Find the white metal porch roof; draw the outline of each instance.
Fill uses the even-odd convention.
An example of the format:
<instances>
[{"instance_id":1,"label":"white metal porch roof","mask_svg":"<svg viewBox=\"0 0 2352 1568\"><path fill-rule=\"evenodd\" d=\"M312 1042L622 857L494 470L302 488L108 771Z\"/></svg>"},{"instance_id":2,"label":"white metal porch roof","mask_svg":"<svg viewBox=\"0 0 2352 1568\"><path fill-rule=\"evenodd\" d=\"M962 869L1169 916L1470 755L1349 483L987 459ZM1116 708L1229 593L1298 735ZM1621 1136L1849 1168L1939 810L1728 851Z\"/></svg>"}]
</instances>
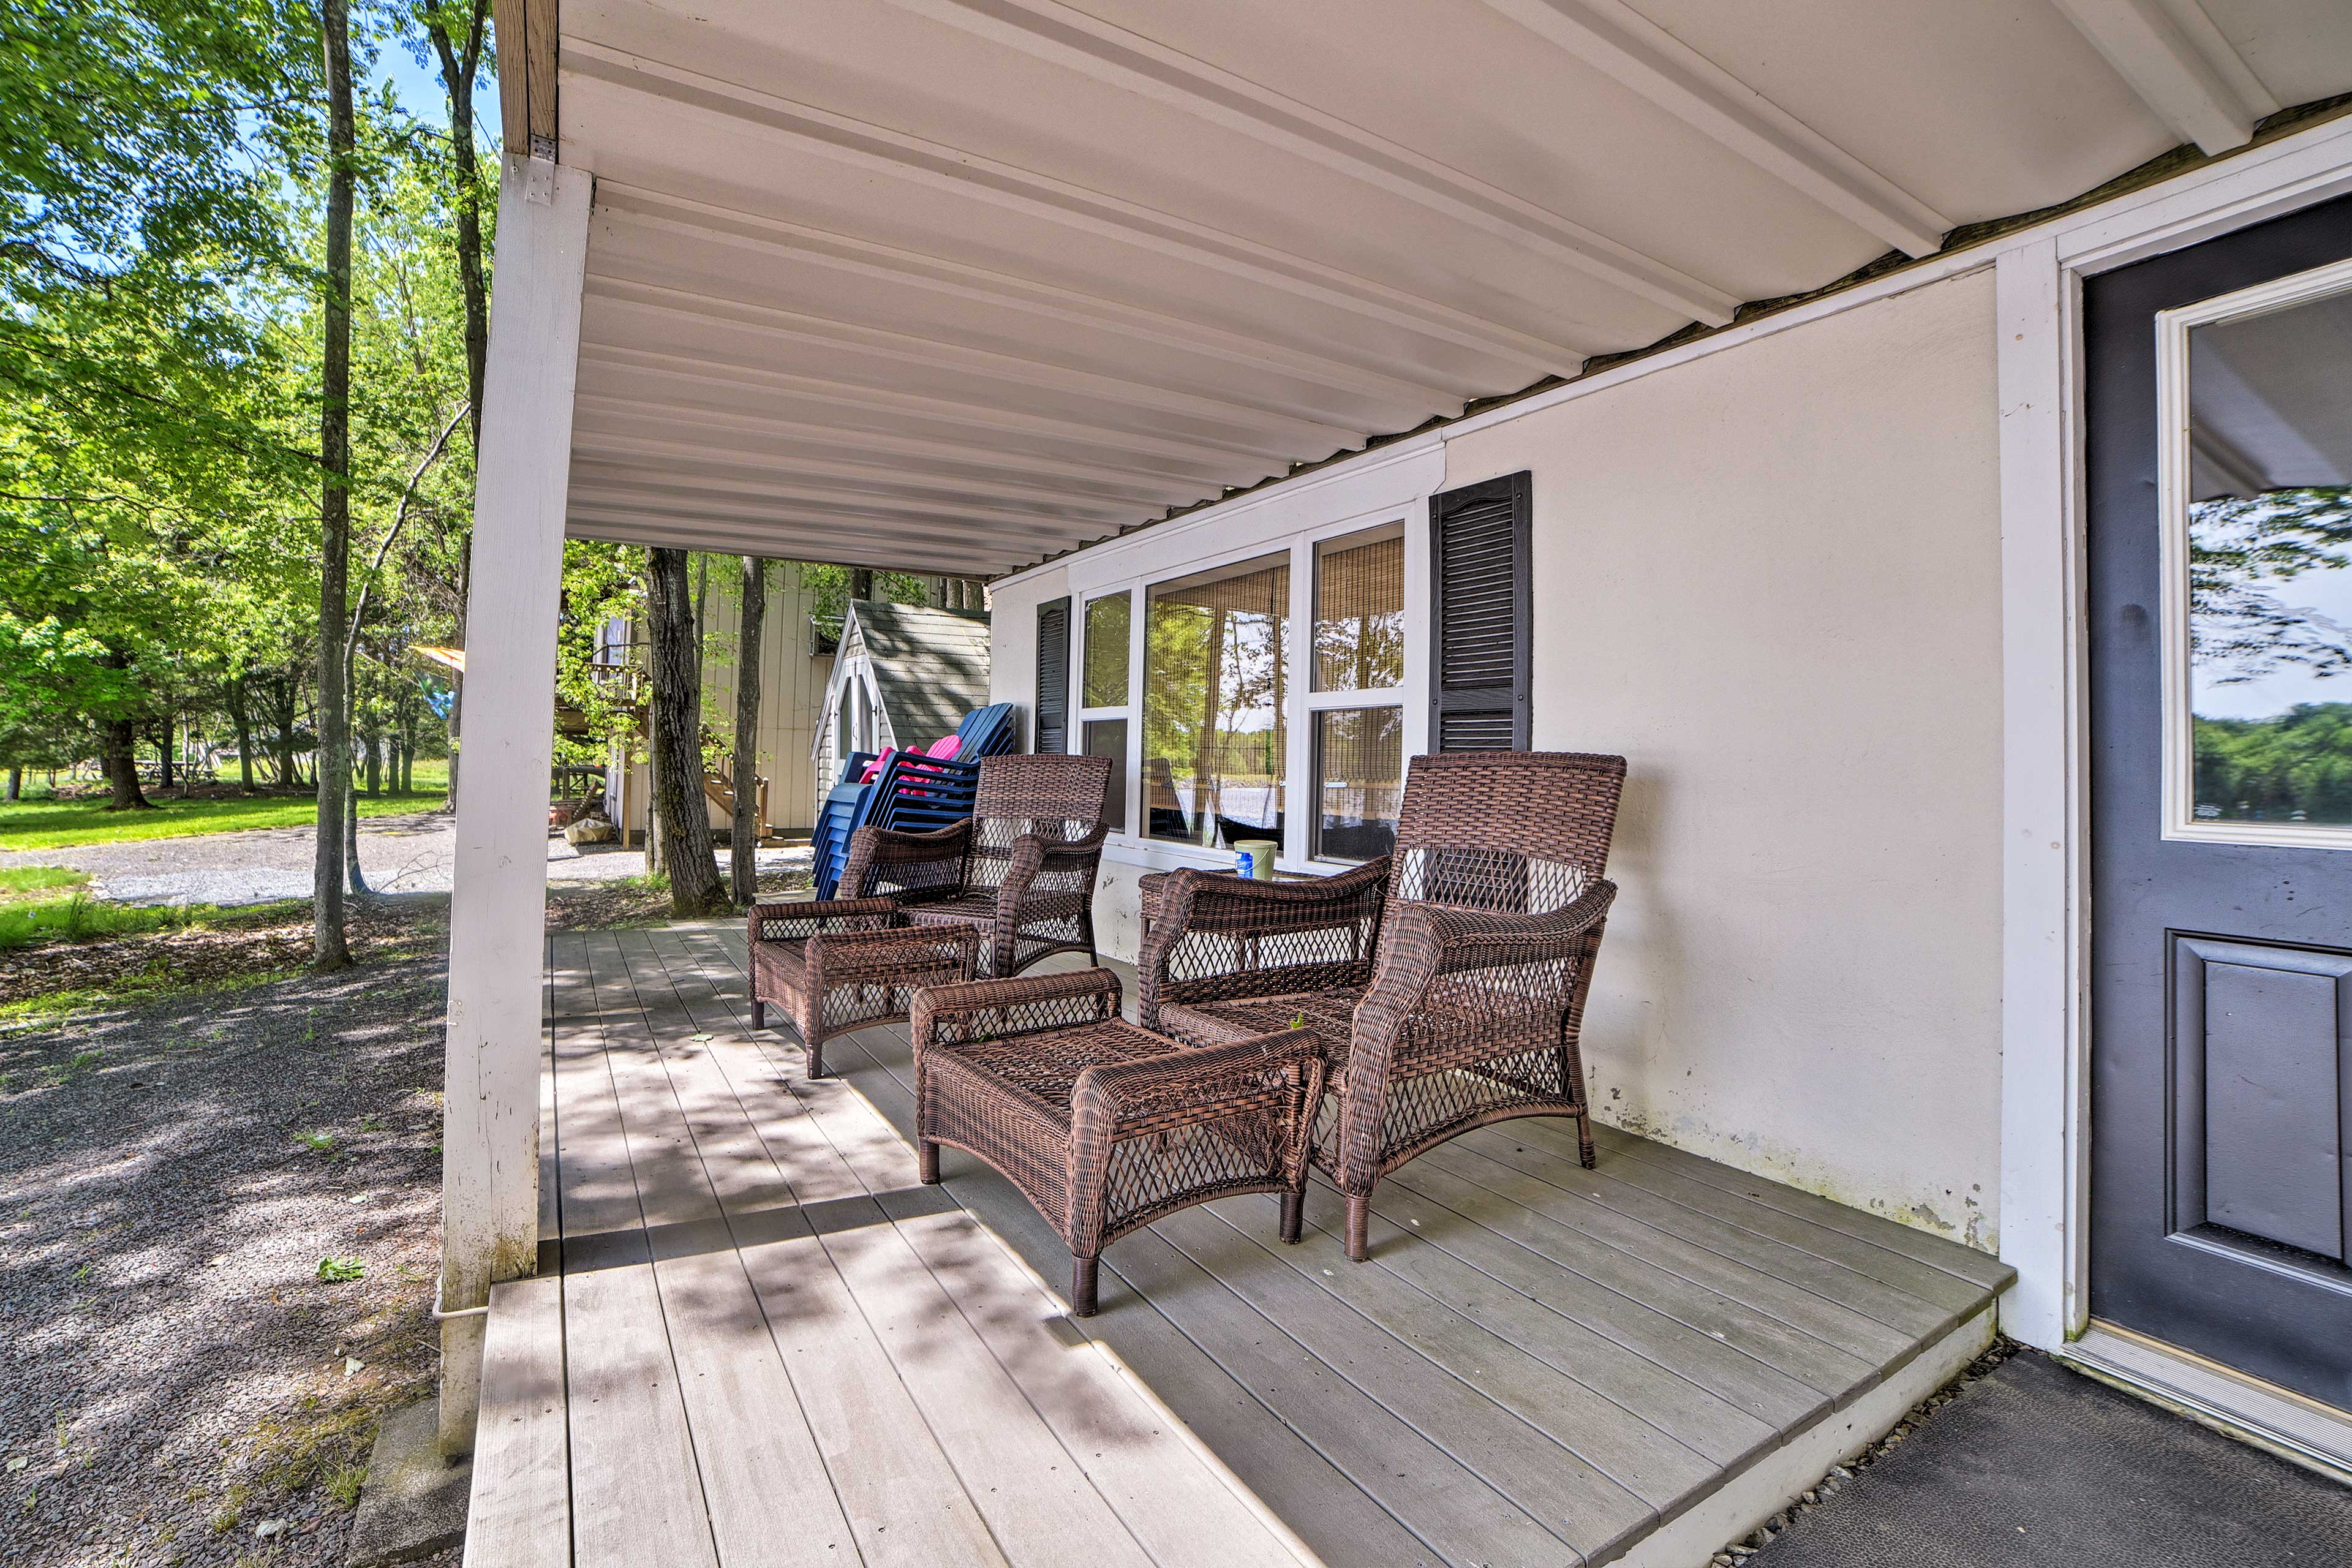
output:
<instances>
[{"instance_id":1,"label":"white metal porch roof","mask_svg":"<svg viewBox=\"0 0 2352 1568\"><path fill-rule=\"evenodd\" d=\"M1761 300L1821 288L1891 250L1927 255L1955 227L2066 201L2185 142L2225 152L2276 110L2352 89L2352 5L2325 0L1784 0L1770 6L1682 0L500 0L507 135L596 174L569 488L572 534L988 576L1581 366Z\"/></svg>"}]
</instances>

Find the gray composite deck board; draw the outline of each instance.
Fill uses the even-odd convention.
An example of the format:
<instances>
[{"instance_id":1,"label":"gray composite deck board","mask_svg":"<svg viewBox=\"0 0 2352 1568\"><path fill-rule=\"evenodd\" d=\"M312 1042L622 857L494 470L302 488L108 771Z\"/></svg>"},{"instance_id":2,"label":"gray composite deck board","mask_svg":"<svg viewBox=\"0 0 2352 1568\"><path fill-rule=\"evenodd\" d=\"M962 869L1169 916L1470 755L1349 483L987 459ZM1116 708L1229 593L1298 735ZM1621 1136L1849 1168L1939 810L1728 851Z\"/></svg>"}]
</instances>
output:
<instances>
[{"instance_id":1,"label":"gray composite deck board","mask_svg":"<svg viewBox=\"0 0 2352 1568\"><path fill-rule=\"evenodd\" d=\"M1995 1256L1803 1190L1765 1179L1710 1159L1605 1126L1595 1126L1599 1143L1645 1165L1656 1165L1937 1267L1986 1290L2003 1291L2015 1280L2015 1270Z\"/></svg>"},{"instance_id":2,"label":"gray composite deck board","mask_svg":"<svg viewBox=\"0 0 2352 1568\"><path fill-rule=\"evenodd\" d=\"M911 1047L905 1025L880 1026L831 1045L839 1078L811 1084L790 1035L750 1030L742 928L731 921L549 939L541 1225L553 1277L499 1286L486 1374L475 1530L467 1558L478 1568L656 1561L752 1568L813 1563L1281 1568L1299 1543L1331 1563L1524 1564L1609 1562L1795 1433L1854 1398L2008 1283L1998 1260L1698 1158L1601 1128L1600 1170L1582 1171L1565 1124L1519 1122L1479 1131L1408 1164L1376 1194L1369 1264L1344 1262L1339 1197L1318 1179L1300 1246L1280 1243L1273 1199L1237 1198L1173 1215L1107 1252L1101 1315L1080 1323L1052 1310L1022 1265L1059 1292L1069 1269L1059 1238L994 1172L948 1151L940 1187L919 1184L912 1145Z\"/></svg>"}]
</instances>

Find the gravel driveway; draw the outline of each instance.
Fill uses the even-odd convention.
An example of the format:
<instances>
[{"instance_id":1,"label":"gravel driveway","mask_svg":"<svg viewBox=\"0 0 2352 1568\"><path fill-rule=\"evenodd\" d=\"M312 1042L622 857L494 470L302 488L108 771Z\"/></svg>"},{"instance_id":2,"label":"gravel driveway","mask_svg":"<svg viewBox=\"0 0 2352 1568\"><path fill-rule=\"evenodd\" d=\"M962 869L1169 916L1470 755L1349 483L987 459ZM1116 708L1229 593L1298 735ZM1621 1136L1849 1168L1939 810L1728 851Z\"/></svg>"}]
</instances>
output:
<instances>
[{"instance_id":1,"label":"gravel driveway","mask_svg":"<svg viewBox=\"0 0 2352 1568\"><path fill-rule=\"evenodd\" d=\"M0 853L0 866L62 865L90 873L100 896L122 903L244 905L310 896L315 828L289 827L235 831L152 840ZM364 820L359 835L362 868L372 889L386 893L447 892L451 887L456 839L453 818L444 812L424 812ZM646 871L643 850L594 846L579 848L550 837L551 881L587 883L641 876ZM808 850L762 849L758 858L763 872L806 863ZM722 848L718 858L723 870L728 853Z\"/></svg>"},{"instance_id":2,"label":"gravel driveway","mask_svg":"<svg viewBox=\"0 0 2352 1568\"><path fill-rule=\"evenodd\" d=\"M0 1560L12 1565L340 1563L351 1516L333 1493L354 1480L379 1410L429 1393L436 1342L426 1312L436 1267L443 969L437 957L182 1000L0 1040ZM362 1279L321 1283L324 1258L358 1259Z\"/></svg>"}]
</instances>

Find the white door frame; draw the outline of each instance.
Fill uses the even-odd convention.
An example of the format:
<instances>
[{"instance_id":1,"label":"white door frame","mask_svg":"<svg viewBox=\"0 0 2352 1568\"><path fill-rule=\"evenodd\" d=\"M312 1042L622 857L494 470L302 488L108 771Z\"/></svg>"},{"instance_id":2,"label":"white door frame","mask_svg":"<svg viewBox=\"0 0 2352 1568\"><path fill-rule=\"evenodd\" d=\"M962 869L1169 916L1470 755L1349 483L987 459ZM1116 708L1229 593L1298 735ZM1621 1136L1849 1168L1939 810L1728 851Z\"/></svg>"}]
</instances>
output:
<instances>
[{"instance_id":1,"label":"white door frame","mask_svg":"<svg viewBox=\"0 0 2352 1568\"><path fill-rule=\"evenodd\" d=\"M2004 897L2001 1254L2021 1277L2000 1305L2003 1331L2042 1349L2058 1349L2088 1323L2088 1024L2087 795L2081 302L2083 279L2352 192L2352 119L2338 118L2147 189L1995 241L2004 646Z\"/></svg>"}]
</instances>

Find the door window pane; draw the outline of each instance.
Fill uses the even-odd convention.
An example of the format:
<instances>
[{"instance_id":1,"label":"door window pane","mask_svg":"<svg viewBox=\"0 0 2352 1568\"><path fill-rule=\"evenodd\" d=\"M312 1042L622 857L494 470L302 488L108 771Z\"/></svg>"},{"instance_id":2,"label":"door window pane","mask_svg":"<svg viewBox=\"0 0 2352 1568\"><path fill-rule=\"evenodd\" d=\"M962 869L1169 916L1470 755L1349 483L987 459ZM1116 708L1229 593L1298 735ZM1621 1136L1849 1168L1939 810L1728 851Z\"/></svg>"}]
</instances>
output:
<instances>
[{"instance_id":1,"label":"door window pane","mask_svg":"<svg viewBox=\"0 0 2352 1568\"><path fill-rule=\"evenodd\" d=\"M1403 534L1401 523L1318 543L1316 553L1315 613L1315 689L1326 691L1379 690L1401 684L1403 671Z\"/></svg>"},{"instance_id":2,"label":"door window pane","mask_svg":"<svg viewBox=\"0 0 2352 1568\"><path fill-rule=\"evenodd\" d=\"M1288 556L1283 553L1152 586L1148 593L1144 683L1143 783L1149 837L1213 847L1245 837L1280 837L1284 807L1282 774L1286 741L1286 647L1289 586Z\"/></svg>"},{"instance_id":3,"label":"door window pane","mask_svg":"<svg viewBox=\"0 0 2352 1568\"><path fill-rule=\"evenodd\" d=\"M1106 805L1106 819L1114 832L1127 829L1124 802L1128 751L1128 722L1127 719L1087 721L1083 726L1083 744L1086 754L1111 757L1113 763Z\"/></svg>"},{"instance_id":4,"label":"door window pane","mask_svg":"<svg viewBox=\"0 0 2352 1568\"><path fill-rule=\"evenodd\" d=\"M2352 826L2352 292L2341 292L2189 328L2188 500L2189 694L2191 717L2190 817L2199 824Z\"/></svg>"},{"instance_id":5,"label":"door window pane","mask_svg":"<svg viewBox=\"0 0 2352 1568\"><path fill-rule=\"evenodd\" d=\"M1086 606L1082 705L1088 707L1124 707L1129 702L1131 611L1131 595L1121 593L1090 600Z\"/></svg>"}]
</instances>

